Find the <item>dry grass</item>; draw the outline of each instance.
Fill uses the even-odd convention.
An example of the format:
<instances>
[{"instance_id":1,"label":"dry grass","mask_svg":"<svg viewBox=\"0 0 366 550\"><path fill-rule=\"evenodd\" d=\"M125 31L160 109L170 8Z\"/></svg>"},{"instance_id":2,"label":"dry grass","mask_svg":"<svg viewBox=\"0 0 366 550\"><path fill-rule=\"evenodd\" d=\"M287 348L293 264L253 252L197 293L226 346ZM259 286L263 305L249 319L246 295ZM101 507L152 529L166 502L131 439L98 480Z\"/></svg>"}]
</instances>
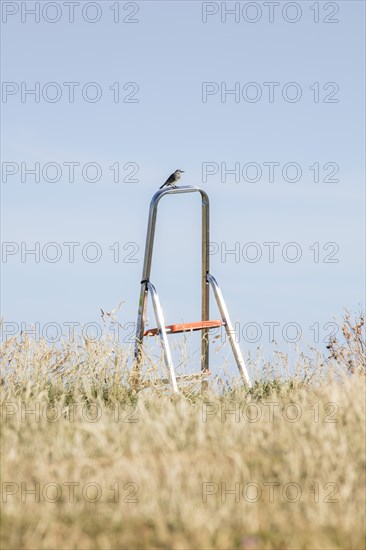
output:
<instances>
[{"instance_id":1,"label":"dry grass","mask_svg":"<svg viewBox=\"0 0 366 550\"><path fill-rule=\"evenodd\" d=\"M267 549L364 549L365 475L365 409L364 342L362 336L362 319L355 322L345 318L344 342L330 342L330 359L316 364L301 356L292 378L272 373L271 379L259 379L251 391L233 385L225 386L220 393L209 391L205 395L190 391L177 398L152 390L140 391L129 384L127 367L129 355L106 340L97 343L79 342L52 347L43 342L8 340L2 347L2 533L2 549L218 548ZM90 502L98 490L100 501ZM74 485L74 500L70 497L72 481ZM39 494L25 492L36 488Z\"/></svg>"}]
</instances>

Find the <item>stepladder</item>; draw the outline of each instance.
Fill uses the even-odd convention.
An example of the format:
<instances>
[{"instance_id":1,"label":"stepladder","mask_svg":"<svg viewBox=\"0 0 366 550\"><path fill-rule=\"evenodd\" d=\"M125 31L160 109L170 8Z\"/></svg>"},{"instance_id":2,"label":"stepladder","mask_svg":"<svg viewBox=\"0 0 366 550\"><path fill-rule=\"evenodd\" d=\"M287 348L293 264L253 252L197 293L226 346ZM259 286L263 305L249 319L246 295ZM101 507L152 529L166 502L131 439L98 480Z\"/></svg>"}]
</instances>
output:
<instances>
[{"instance_id":1,"label":"stepladder","mask_svg":"<svg viewBox=\"0 0 366 550\"><path fill-rule=\"evenodd\" d=\"M210 208L208 195L205 190L194 186L183 186L179 187L166 187L156 192L151 201L149 212L144 259L140 292L135 343L135 368L137 373L141 372L143 357L143 346L144 338L158 334L162 348L165 367L169 378L161 380L169 383L173 392L179 393L180 380L189 378L204 379L210 374L209 365L209 334L210 330L221 326L225 328L227 336L241 379L246 386L251 387L251 383L248 373L221 290L215 278L210 272ZM201 281L201 320L187 323L178 323L166 326L157 290L150 278L158 207L161 200L170 195L178 195L188 193L200 193L202 206ZM182 333L191 331L201 331L201 369L196 375L177 376L174 366L168 336L172 334ZM146 329L146 317L148 297L150 293L157 327L152 329ZM213 292L220 314L221 320L209 320L210 300L210 286Z\"/></svg>"}]
</instances>

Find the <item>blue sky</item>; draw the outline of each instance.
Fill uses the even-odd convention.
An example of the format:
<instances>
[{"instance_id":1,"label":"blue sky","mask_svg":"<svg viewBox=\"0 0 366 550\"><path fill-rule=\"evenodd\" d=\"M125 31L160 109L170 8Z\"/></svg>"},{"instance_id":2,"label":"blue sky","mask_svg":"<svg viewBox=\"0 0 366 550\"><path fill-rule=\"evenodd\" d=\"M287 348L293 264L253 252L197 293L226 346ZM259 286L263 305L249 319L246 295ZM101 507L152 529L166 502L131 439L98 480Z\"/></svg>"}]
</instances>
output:
<instances>
[{"instance_id":1,"label":"blue sky","mask_svg":"<svg viewBox=\"0 0 366 550\"><path fill-rule=\"evenodd\" d=\"M318 2L320 22L314 23L313 2L298 1L287 13L291 19L299 8L302 13L297 23L286 22L282 14L286 2L281 2L272 24L262 1L254 3L263 10L258 23L247 23L241 12L238 24L231 15L222 23L220 11L202 22L202 10L220 8L221 3L181 2L120 2L121 18L136 10L137 23L113 23L112 1L96 2L102 18L95 25L83 20L80 9L88 3L81 1L71 24L64 3L58 1L60 20L52 25L41 16L38 24L29 16L21 23L21 2L8 2L7 12L19 7L19 11L2 22L2 81L30 88L39 82L41 93L38 104L29 94L22 103L20 92L2 98L2 163L14 163L20 170L1 182L2 208L2 242L18 245L20 252L2 259L2 315L7 323L100 322L100 308L108 311L124 300L119 319L121 323L135 322L149 203L154 192L175 168L186 170L182 184L204 186L211 199L211 237L220 251L211 257L211 271L220 283L234 322L263 324L296 322L302 329L304 341L314 345L313 323L319 323L322 338L330 331L323 326L342 314L344 306L358 312L363 302L364 244L364 3L360 1ZM152 279L159 291L167 323L200 319L200 209L198 195L165 198L160 207ZM219 172L202 183L202 163L229 167L257 163L263 174L257 183L227 175L226 183ZM31 167L38 161L41 170L49 163L57 163L63 170L59 181L54 183L25 174L21 182L21 165ZM28 256L21 262L21 247L33 248L38 241L41 252L47 243L57 242L63 254L56 263ZM239 82L240 100L229 94L223 102L219 92L202 101L203 82L217 83L218 89L233 89ZM119 163L124 178L129 171L128 162L138 167L137 182L113 182L112 164ZM86 262L80 251L85 244L96 242L103 255L97 263ZM89 82L96 82L103 95L97 103L85 101L80 90ZM114 92L108 88L118 81L122 98L135 89L131 82L138 84L135 103L113 102ZM86 182L81 170L87 163L95 163L102 169L99 183ZM288 162L301 166L301 179L287 183L280 174ZM254 104L243 99L243 88L252 81L262 91L262 98ZM54 104L41 97L45 84L57 82L62 96ZM303 255L297 263L283 260L282 252L290 242L295 242ZM284 100L281 93L289 82L295 82L302 95L297 103ZM259 245L263 257L256 264L246 260L247 243ZM280 163L274 182L267 181L268 162ZM66 82L77 82L74 104L68 101ZM70 263L65 242L78 242L74 262ZM221 252L239 246L240 258L229 255L222 261ZM75 182L69 182L67 163L76 162ZM268 242L277 243L273 264L268 259ZM274 102L268 101L268 82L276 82ZM113 262L113 243L119 243L120 262ZM337 166L336 183L322 181ZM314 182L314 163L320 163L320 182ZM319 83L319 102L314 101L314 83ZM314 260L314 244L319 242L319 262ZM333 90L336 102L323 102ZM266 348L269 340L264 335L258 344ZM242 342L243 351L254 348L249 342ZM325 18L339 19L339 23L324 23ZM49 10L45 16L52 19L56 11ZM212 301L212 319L218 316Z\"/></svg>"}]
</instances>

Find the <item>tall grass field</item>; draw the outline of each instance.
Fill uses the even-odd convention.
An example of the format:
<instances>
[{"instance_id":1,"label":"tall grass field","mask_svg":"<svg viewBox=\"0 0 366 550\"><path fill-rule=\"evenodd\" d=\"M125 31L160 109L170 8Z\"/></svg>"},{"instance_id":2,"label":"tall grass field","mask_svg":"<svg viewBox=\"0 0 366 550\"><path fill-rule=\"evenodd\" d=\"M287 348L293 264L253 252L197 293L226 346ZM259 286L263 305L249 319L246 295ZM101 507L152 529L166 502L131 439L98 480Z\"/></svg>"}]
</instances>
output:
<instances>
[{"instance_id":1,"label":"tall grass field","mask_svg":"<svg viewBox=\"0 0 366 550\"><path fill-rule=\"evenodd\" d=\"M269 363L259 372L251 372L254 388L248 389L234 379L218 384L213 381L204 392L199 384L185 384L179 396L174 396L168 387L137 382L131 375L131 352L102 339L97 342L82 340L53 345L26 337L11 338L1 344L1 400L2 418L1 441L1 476L2 498L1 545L2 549L211 549L358 549L365 549L365 349L363 316L354 320L345 315L342 340L329 342L326 357L319 353L312 358L300 354L288 375L286 369ZM152 378L153 365L151 361L144 379Z\"/></svg>"}]
</instances>

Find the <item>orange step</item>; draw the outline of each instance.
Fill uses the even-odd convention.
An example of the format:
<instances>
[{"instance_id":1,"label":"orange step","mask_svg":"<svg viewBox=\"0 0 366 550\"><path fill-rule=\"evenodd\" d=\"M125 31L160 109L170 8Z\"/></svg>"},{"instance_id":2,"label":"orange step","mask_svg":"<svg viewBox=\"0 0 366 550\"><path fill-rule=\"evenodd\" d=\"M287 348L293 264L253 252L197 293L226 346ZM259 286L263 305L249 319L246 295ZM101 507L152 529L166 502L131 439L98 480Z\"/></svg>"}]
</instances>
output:
<instances>
[{"instance_id":1,"label":"orange step","mask_svg":"<svg viewBox=\"0 0 366 550\"><path fill-rule=\"evenodd\" d=\"M224 322L221 320L214 320L210 321L205 321L177 324L170 325L165 327L168 334L169 333L180 333L190 331L194 331L219 327L224 325ZM159 333L159 328L153 328L145 331L144 336L153 336Z\"/></svg>"}]
</instances>

